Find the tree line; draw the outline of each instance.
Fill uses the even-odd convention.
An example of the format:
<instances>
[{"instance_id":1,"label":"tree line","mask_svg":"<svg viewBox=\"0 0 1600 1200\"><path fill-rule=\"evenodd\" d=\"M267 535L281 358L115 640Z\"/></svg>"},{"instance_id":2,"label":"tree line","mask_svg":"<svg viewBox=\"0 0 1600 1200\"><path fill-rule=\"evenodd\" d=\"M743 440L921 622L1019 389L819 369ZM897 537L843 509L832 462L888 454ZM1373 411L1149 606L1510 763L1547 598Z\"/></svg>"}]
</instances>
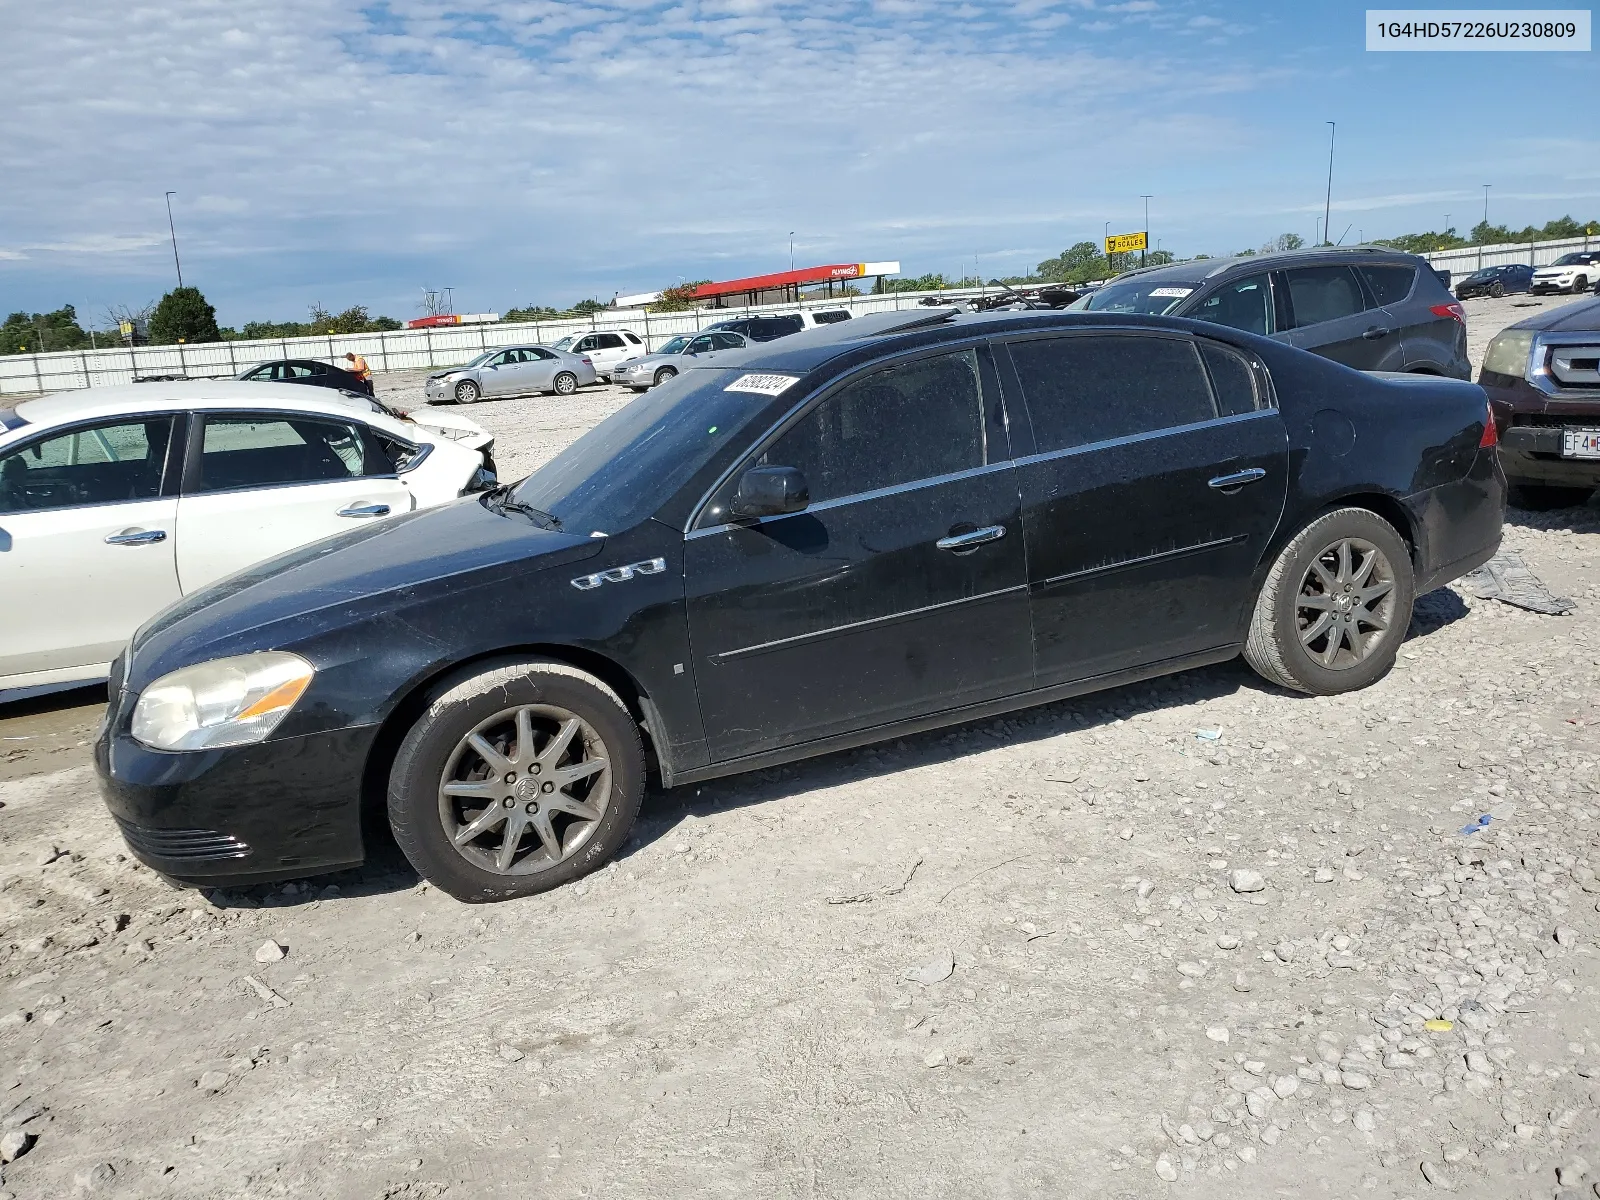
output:
<instances>
[{"instance_id":1,"label":"tree line","mask_svg":"<svg viewBox=\"0 0 1600 1200\"><path fill-rule=\"evenodd\" d=\"M120 328L125 324L134 329L137 344L168 345L236 340L256 340L320 335L382 332L403 329L402 322L387 316L371 316L366 306L356 305L334 314L318 303L311 306L306 322L251 321L238 328L217 325L215 309L197 288L187 286L171 290L159 299L140 308L118 307L106 311L103 327L86 327L71 304L49 313L12 312L0 326L0 354L39 353L124 346L129 341Z\"/></svg>"}]
</instances>

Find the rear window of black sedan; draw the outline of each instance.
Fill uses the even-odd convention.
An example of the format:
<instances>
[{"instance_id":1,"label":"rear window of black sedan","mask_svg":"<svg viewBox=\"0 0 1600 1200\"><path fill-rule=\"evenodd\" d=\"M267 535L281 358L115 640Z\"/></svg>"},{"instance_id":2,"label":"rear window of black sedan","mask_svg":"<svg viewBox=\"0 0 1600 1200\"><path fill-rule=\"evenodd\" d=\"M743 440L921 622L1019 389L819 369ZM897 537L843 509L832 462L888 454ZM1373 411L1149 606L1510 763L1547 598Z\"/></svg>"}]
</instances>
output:
<instances>
[{"instance_id":1,"label":"rear window of black sedan","mask_svg":"<svg viewBox=\"0 0 1600 1200\"><path fill-rule=\"evenodd\" d=\"M650 516L770 403L771 395L726 389L745 372L729 370L692 370L655 387L600 423L518 486L515 499L556 517L567 533L616 533Z\"/></svg>"}]
</instances>

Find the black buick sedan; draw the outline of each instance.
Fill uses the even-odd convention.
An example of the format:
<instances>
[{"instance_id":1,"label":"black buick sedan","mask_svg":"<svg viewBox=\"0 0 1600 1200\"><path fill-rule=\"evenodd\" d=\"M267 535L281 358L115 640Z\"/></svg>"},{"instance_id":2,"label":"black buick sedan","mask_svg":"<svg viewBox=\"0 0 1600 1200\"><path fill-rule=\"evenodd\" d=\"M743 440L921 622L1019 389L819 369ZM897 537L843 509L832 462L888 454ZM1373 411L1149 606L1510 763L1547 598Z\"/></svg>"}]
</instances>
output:
<instances>
[{"instance_id":1,"label":"black buick sedan","mask_svg":"<svg viewBox=\"0 0 1600 1200\"><path fill-rule=\"evenodd\" d=\"M966 316L924 310L868 316L718 359L638 398L520 484L320 542L227 579L152 620L113 667L111 707L95 751L107 801L134 853L175 879L212 886L314 874L363 861L363 817L383 817L420 873L463 901L497 900L549 889L598 867L622 846L650 778L670 787L1048 701L1240 655L1276 686L1326 695L1371 684L1391 667L1415 597L1484 562L1498 546L1505 493L1482 389L1453 379L1369 376L1293 347L1213 324L1171 318L1030 311Z\"/></svg>"}]
</instances>

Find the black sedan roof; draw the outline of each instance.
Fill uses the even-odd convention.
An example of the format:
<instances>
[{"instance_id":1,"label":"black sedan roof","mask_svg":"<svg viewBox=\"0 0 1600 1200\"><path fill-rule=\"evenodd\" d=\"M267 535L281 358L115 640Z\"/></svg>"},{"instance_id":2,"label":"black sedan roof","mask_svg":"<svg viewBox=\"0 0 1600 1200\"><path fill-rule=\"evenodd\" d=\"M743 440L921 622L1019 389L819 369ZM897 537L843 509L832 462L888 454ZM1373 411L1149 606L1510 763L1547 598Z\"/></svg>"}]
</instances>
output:
<instances>
[{"instance_id":1,"label":"black sedan roof","mask_svg":"<svg viewBox=\"0 0 1600 1200\"><path fill-rule=\"evenodd\" d=\"M967 313L945 308L909 310L868 314L846 322L821 326L773 341L755 344L748 350L719 355L706 369L805 374L837 359L874 357L893 350L960 337L1052 328L1147 328L1206 334L1251 345L1263 340L1215 324L1182 318L1113 313L1049 310L1031 310Z\"/></svg>"}]
</instances>

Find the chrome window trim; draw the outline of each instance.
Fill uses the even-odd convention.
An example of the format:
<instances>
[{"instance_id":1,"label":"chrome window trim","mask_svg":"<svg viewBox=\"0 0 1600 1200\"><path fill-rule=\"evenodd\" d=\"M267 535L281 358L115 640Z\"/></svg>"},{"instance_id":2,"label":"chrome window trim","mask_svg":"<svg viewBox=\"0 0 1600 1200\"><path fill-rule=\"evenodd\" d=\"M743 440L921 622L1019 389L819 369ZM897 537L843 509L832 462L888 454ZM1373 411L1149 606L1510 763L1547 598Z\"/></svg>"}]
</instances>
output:
<instances>
[{"instance_id":1,"label":"chrome window trim","mask_svg":"<svg viewBox=\"0 0 1600 1200\"><path fill-rule=\"evenodd\" d=\"M808 409L873 370L896 361L916 361L921 358L968 350L977 350L992 346L992 335L984 333L911 351L890 350L853 368L845 374L833 376L803 395L762 433L758 435L702 495L691 511L685 541L701 532L721 531L735 524L746 527L750 522L724 522L702 529L696 527L712 498L736 474L761 453ZM820 502L801 511L815 511L844 501L885 494L929 483L934 479L924 479L866 493ZM968 470L979 471L1013 463L1009 459ZM967 472L960 472L938 480L958 477ZM980 367L979 382L981 397L982 379ZM761 518L759 523L773 518Z\"/></svg>"},{"instance_id":2,"label":"chrome window trim","mask_svg":"<svg viewBox=\"0 0 1600 1200\"><path fill-rule=\"evenodd\" d=\"M1251 412L1222 417L1089 443L1047 452L1040 452L1016 460L1016 466L1023 467L1058 458L1096 451L1191 431L1277 416L1277 408L1262 408Z\"/></svg>"}]
</instances>

